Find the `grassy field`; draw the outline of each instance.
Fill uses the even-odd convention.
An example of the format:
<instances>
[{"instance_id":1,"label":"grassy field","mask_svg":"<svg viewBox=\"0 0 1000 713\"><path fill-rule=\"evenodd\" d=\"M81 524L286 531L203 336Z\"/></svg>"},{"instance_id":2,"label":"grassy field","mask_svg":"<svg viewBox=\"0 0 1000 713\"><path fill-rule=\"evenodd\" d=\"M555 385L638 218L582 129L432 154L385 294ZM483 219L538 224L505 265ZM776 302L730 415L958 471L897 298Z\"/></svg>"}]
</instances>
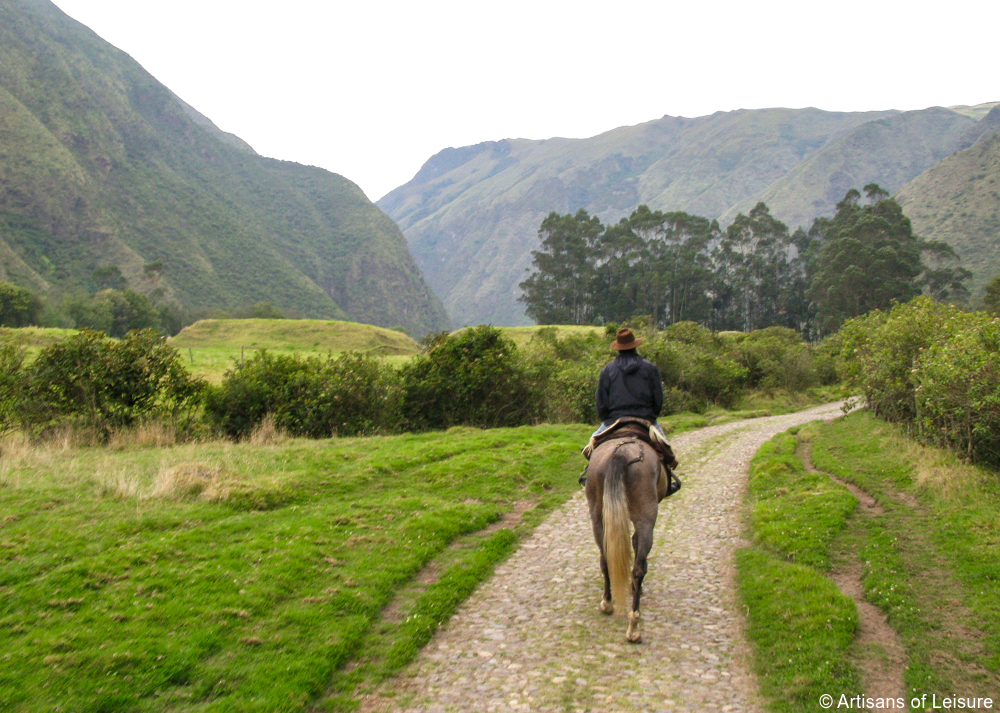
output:
<instances>
[{"instance_id":1,"label":"grassy field","mask_svg":"<svg viewBox=\"0 0 1000 713\"><path fill-rule=\"evenodd\" d=\"M587 425L541 426L506 429L453 428L448 431L379 438L318 440L288 439L264 430L245 443L214 442L145 449L136 444L155 441L138 433L101 448L70 447L64 439L37 446L10 436L0 446L0 711L348 711L356 707L354 691L376 684L405 665L466 596L553 510L579 489L577 477L584 462L578 451L593 429ZM681 414L663 422L673 434L703 425L702 418Z\"/></svg>"},{"instance_id":2,"label":"grassy field","mask_svg":"<svg viewBox=\"0 0 1000 713\"><path fill-rule=\"evenodd\" d=\"M414 616L390 627L392 645L366 671L369 679L402 666L462 598L551 510L578 488L579 447L589 434L588 426L541 427L485 431L470 429L386 438L321 441L291 440L270 445L214 443L159 449L68 449L4 442L0 482L0 711L198 710L297 711L326 693L330 709L353 688L353 681L334 675L364 644L381 611L422 568L450 544L478 532L480 536L439 579L436 590L412 602ZM529 508L515 529L481 533L511 510Z\"/></svg>"},{"instance_id":3,"label":"grassy field","mask_svg":"<svg viewBox=\"0 0 1000 713\"><path fill-rule=\"evenodd\" d=\"M755 545L737 553L739 587L748 612L748 636L755 650L755 667L772 711L814 711L820 694L858 696L872 667L885 666L886 650L856 638L858 611L854 601L840 592L829 576L859 570L864 599L883 611L905 654L905 667L897 672L904 685L906 702L923 694L946 695L995 697L1000 683L1000 543L1000 480L996 474L963 464L950 453L917 445L896 428L861 412L827 425L809 425L796 433L781 434L760 450L752 465L747 505L748 528ZM828 477L827 472L874 498L873 506L859 509L855 495ZM809 471L802 459L805 455L820 472ZM872 689L863 693L876 697L889 694Z\"/></svg>"},{"instance_id":4,"label":"grassy field","mask_svg":"<svg viewBox=\"0 0 1000 713\"><path fill-rule=\"evenodd\" d=\"M242 358L250 358L258 349L266 348L271 352L307 356L324 356L349 351L369 352L390 357L407 357L420 351L420 346L405 333L365 324L338 321L241 319L243 320L202 320L185 328L177 335L169 339L168 343L180 352L186 365L192 373L216 383L220 381L224 372Z\"/></svg>"},{"instance_id":5,"label":"grassy field","mask_svg":"<svg viewBox=\"0 0 1000 713\"><path fill-rule=\"evenodd\" d=\"M221 382L224 372L242 359L250 358L257 351L264 348L276 353L323 357L348 351L368 352L384 356L392 363L402 363L422 348L405 333L366 324L329 320L207 319L191 325L167 341L180 353L183 363L191 373L215 383ZM0 328L0 343L9 342L26 347L29 360L45 346L59 342L75 334L77 330L33 327L16 329Z\"/></svg>"},{"instance_id":6,"label":"grassy field","mask_svg":"<svg viewBox=\"0 0 1000 713\"><path fill-rule=\"evenodd\" d=\"M564 339L570 336L604 335L605 331L604 327L576 325L537 325L535 326L513 327L499 327L502 333L517 344L519 348L525 348L541 331L548 331L559 339ZM608 338L608 345L615 339ZM455 331L456 334L461 333L464 329ZM613 356L609 349L609 359Z\"/></svg>"},{"instance_id":7,"label":"grassy field","mask_svg":"<svg viewBox=\"0 0 1000 713\"><path fill-rule=\"evenodd\" d=\"M72 329L47 328L39 327L25 327L23 328L0 328L0 343L9 343L24 347L29 357L33 358L38 351L47 346L60 342L78 332Z\"/></svg>"}]
</instances>

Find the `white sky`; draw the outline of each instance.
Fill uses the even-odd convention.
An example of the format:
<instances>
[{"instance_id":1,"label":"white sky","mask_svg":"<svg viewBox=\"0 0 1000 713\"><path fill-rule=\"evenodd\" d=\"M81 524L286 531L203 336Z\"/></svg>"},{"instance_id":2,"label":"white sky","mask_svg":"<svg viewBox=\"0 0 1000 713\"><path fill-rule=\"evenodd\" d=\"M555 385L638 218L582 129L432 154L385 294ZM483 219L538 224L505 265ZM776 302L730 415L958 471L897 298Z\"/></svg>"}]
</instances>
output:
<instances>
[{"instance_id":1,"label":"white sky","mask_svg":"<svg viewBox=\"0 0 1000 713\"><path fill-rule=\"evenodd\" d=\"M506 138L584 137L669 114L691 117L740 108L813 106L829 110L915 109L1000 100L996 53L1000 3L995 0L829 2L791 1L606 0L409 1L319 0L54 0L60 8L133 57L154 76L223 129L244 138L261 154L324 167L357 182L373 201L410 179L429 157L443 148Z\"/></svg>"}]
</instances>

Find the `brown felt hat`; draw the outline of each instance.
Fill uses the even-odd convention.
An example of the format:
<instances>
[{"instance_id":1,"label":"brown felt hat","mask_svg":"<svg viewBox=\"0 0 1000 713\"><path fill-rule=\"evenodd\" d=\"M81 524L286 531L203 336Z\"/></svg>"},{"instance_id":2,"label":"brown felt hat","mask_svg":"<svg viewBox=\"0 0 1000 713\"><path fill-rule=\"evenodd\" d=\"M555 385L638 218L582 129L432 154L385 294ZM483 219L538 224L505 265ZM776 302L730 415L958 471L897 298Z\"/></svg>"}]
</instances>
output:
<instances>
[{"instance_id":1,"label":"brown felt hat","mask_svg":"<svg viewBox=\"0 0 1000 713\"><path fill-rule=\"evenodd\" d=\"M616 337L616 341L611 343L610 348L616 350L626 350L635 349L644 341L643 338L636 338L634 334L630 328L622 328L617 331Z\"/></svg>"}]
</instances>

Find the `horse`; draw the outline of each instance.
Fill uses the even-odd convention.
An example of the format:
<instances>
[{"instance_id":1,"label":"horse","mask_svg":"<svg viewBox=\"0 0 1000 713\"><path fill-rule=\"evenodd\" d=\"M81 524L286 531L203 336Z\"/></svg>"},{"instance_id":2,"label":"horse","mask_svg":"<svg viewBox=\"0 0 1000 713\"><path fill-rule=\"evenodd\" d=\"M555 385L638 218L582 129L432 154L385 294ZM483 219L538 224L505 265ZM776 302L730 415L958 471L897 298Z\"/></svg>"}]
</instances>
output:
<instances>
[{"instance_id":1,"label":"horse","mask_svg":"<svg viewBox=\"0 0 1000 713\"><path fill-rule=\"evenodd\" d=\"M600 564L604 580L604 591L599 610L606 615L613 614L616 606L623 612L631 594L631 607L626 637L629 642L640 643L642 639L639 625L642 584L647 571L647 556L651 550L659 500L673 490L665 491L663 486L670 481L660 475L661 463L657 452L647 443L637 438L628 436L605 441L593 449L587 469L586 490L594 537L600 550ZM676 467L676 458L670 465ZM630 540L630 522L633 533Z\"/></svg>"}]
</instances>

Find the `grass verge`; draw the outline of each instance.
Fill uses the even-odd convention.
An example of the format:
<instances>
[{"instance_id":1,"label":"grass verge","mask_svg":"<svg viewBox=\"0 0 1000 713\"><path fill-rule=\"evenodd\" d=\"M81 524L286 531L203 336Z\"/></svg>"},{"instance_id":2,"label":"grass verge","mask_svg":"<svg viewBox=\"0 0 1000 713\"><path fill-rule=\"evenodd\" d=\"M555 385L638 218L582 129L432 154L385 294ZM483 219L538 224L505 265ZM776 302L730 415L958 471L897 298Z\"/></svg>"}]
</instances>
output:
<instances>
[{"instance_id":1,"label":"grass verge","mask_svg":"<svg viewBox=\"0 0 1000 713\"><path fill-rule=\"evenodd\" d=\"M812 459L815 466L859 487L873 496L884 512L859 524L857 541L863 568L862 582L866 599L884 611L907 650L908 662L904 677L909 696L931 695L994 696L1000 688L1000 531L1000 480L997 473L966 465L949 452L919 445L906 437L900 429L861 412L821 428L813 442Z\"/></svg>"},{"instance_id":2,"label":"grass verge","mask_svg":"<svg viewBox=\"0 0 1000 713\"><path fill-rule=\"evenodd\" d=\"M896 428L861 412L828 424L814 424L778 436L760 450L752 463L747 504L748 525L754 545L737 553L738 587L748 613L747 634L754 652L754 665L771 711L815 711L821 694L856 696L864 685L858 667L872 652L860 651L853 631L859 616L852 600L840 594L825 573L859 561L864 599L882 609L904 648L906 702L923 695L932 696L994 697L1000 685L1000 545L1000 485L997 474L965 465L948 452L915 444ZM854 508L854 495L822 473L810 472L796 456L796 445L811 441L811 459L815 467L865 491L875 499L874 508ZM865 693L872 698L887 695L874 689Z\"/></svg>"},{"instance_id":3,"label":"grass verge","mask_svg":"<svg viewBox=\"0 0 1000 713\"><path fill-rule=\"evenodd\" d=\"M763 694L774 712L814 710L823 693L858 690L859 678L849 659L858 620L856 606L823 573L829 569L831 545L857 503L852 494L820 474L809 473L796 455L796 429L778 435L759 450L751 463L747 507L747 518L753 546L739 550L736 557L738 589L747 613L747 635L754 652L754 665Z\"/></svg>"}]
</instances>

